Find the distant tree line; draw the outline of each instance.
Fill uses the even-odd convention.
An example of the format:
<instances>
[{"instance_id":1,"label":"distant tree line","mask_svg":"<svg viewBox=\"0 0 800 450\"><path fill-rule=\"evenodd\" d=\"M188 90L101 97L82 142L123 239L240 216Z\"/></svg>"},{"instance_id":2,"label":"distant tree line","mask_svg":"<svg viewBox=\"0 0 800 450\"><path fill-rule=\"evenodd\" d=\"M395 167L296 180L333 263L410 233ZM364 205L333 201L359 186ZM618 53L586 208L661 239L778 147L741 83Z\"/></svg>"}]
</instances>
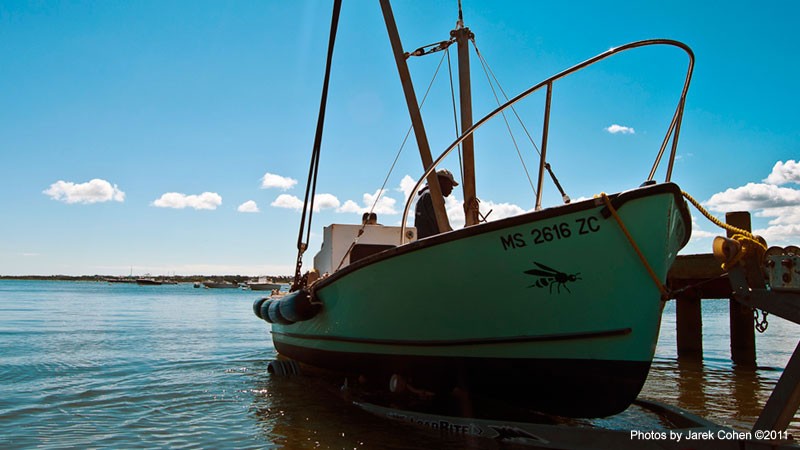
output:
<instances>
[{"instance_id":1,"label":"distant tree line","mask_svg":"<svg viewBox=\"0 0 800 450\"><path fill-rule=\"evenodd\" d=\"M20 276L4 275L0 275L0 279L17 280L39 280L62 281L74 281L103 282L112 279L135 279L140 277L97 275L67 276L68 275L26 275ZM256 277L237 275L202 275L180 276L159 276L147 277L162 280L172 280L178 282L198 282L207 281L241 283L255 278ZM290 276L269 276L267 277L277 282L283 282L290 283L294 278Z\"/></svg>"}]
</instances>

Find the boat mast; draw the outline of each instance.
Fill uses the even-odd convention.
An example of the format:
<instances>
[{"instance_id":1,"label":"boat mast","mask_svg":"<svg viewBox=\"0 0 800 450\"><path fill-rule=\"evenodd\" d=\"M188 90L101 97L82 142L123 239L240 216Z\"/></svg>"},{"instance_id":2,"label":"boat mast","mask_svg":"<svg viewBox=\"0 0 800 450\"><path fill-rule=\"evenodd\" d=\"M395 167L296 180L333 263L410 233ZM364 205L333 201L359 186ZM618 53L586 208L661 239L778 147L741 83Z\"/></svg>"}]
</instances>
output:
<instances>
[{"instance_id":1,"label":"boat mast","mask_svg":"<svg viewBox=\"0 0 800 450\"><path fill-rule=\"evenodd\" d=\"M406 61L406 55L403 49L389 0L379 0L398 69L407 104L424 169L430 168L433 164L430 148L410 75ZM436 171L431 171L427 178L428 185L430 190L433 208L440 233L452 230L447 216L443 198Z\"/></svg>"},{"instance_id":2,"label":"boat mast","mask_svg":"<svg viewBox=\"0 0 800 450\"><path fill-rule=\"evenodd\" d=\"M456 39L457 47L461 117L461 131L469 129L472 125L472 108L469 51L469 41L475 37L470 30L464 26L461 4L459 0L458 5L458 12L459 16L455 30L451 31L451 36ZM473 135L469 135L462 143L463 167L462 181L464 200L464 207L466 226L478 224L478 203L476 195L474 158L474 146Z\"/></svg>"}]
</instances>

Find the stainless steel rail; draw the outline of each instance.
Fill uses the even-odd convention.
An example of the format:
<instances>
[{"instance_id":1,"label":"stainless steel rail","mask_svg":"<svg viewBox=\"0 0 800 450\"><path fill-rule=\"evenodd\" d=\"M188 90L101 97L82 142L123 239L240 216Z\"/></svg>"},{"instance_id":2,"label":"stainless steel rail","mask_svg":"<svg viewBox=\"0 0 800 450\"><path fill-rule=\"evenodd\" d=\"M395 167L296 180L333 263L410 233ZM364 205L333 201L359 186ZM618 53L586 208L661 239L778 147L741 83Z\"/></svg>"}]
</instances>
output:
<instances>
[{"instance_id":1,"label":"stainless steel rail","mask_svg":"<svg viewBox=\"0 0 800 450\"><path fill-rule=\"evenodd\" d=\"M600 61L625 51L640 47L660 45L673 46L681 49L689 56L689 62L683 88L674 114L664 139L654 162L647 180L653 179L665 151L671 140L672 142L665 181L670 181L675 158L686 97L691 80L694 64L694 55L690 47L681 42L668 39L651 39L629 43L606 51L569 68L537 84L519 94L480 119L451 144L427 169L412 189L406 202L401 223L401 245L406 242L405 229L411 205L423 182L450 153L460 144L488 121L506 109L543 87L547 87L547 98L545 109L541 148L540 165L536 203L536 209L541 208L542 188L546 156L551 100L554 82Z\"/></svg>"}]
</instances>

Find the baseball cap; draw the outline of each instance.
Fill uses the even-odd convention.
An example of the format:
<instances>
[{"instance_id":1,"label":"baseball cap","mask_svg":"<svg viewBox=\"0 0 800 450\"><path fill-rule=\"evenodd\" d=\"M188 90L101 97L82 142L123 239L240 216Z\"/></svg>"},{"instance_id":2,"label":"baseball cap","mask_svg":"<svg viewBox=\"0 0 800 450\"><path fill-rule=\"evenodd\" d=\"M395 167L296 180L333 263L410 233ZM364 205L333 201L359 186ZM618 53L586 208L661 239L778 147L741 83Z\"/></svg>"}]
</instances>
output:
<instances>
[{"instance_id":1,"label":"baseball cap","mask_svg":"<svg viewBox=\"0 0 800 450\"><path fill-rule=\"evenodd\" d=\"M458 186L459 184L454 178L453 174L448 170L446 169L441 169L437 171L437 176L446 178L450 181L453 186Z\"/></svg>"}]
</instances>

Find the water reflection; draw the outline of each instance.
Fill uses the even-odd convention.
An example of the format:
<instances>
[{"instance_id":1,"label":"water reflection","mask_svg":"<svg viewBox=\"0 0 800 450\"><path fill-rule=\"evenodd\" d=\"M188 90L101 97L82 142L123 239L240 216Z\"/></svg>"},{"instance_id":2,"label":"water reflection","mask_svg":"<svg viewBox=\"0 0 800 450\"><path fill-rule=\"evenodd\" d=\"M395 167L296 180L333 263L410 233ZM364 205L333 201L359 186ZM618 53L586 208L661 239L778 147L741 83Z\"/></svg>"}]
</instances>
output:
<instances>
[{"instance_id":1,"label":"water reflection","mask_svg":"<svg viewBox=\"0 0 800 450\"><path fill-rule=\"evenodd\" d=\"M458 449L467 447L486 448L487 442L474 442L458 437L441 436L429 431L378 417L364 411L352 404L342 393L338 384L329 379L309 376L272 376L265 373L255 382L252 410L264 440L273 444L277 448L307 449L330 448L366 449L375 448L427 448ZM432 448L432 438L435 442Z\"/></svg>"},{"instance_id":2,"label":"water reflection","mask_svg":"<svg viewBox=\"0 0 800 450\"><path fill-rule=\"evenodd\" d=\"M730 426L739 430L749 430L760 413L798 342L797 325L770 315L770 325L766 333L756 333L757 368L736 365L731 362L730 349L729 300L704 300L702 304L703 322L703 352L700 359L678 359L676 347L676 325L675 302L670 302L665 307L656 355L647 381L642 392L641 396L677 406L721 424ZM787 431L795 435L800 435L800 425L797 416Z\"/></svg>"},{"instance_id":3,"label":"water reflection","mask_svg":"<svg viewBox=\"0 0 800 450\"><path fill-rule=\"evenodd\" d=\"M722 367L696 360L661 360L655 361L641 396L654 399L680 407L716 422L740 430L749 430L760 413L775 384L775 378L764 374L764 370L739 366ZM788 431L797 434L800 429L796 427Z\"/></svg>"},{"instance_id":4,"label":"water reflection","mask_svg":"<svg viewBox=\"0 0 800 450\"><path fill-rule=\"evenodd\" d=\"M641 396L681 408L720 424L742 431L750 429L764 406L797 342L796 324L773 319L767 334L757 336L758 368L733 365L730 359L729 334L727 330L727 302L711 302L704 303L704 353L701 359L678 359L675 347L675 324L674 307L668 306L665 312L659 344L650 374ZM266 371L267 361L262 361L264 368L254 381L252 412L263 440L275 448L441 448L445 449L476 448L503 448L503 442L449 435L396 422L364 412L346 399L340 390L341 383L309 376L287 377L269 376ZM665 427L657 418L646 416L633 407L622 414L610 418L587 421L587 425L615 429L657 429ZM800 423L794 421L787 431L800 436ZM271 359L277 357L273 350L266 358Z\"/></svg>"}]
</instances>

